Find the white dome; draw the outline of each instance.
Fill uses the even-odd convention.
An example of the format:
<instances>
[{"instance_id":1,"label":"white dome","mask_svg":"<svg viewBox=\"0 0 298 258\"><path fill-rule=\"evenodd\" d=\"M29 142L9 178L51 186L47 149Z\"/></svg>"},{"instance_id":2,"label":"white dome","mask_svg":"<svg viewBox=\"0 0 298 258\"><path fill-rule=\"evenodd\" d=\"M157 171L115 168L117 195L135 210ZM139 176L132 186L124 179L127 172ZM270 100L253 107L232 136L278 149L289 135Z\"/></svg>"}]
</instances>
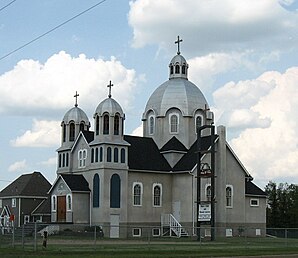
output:
<instances>
[{"instance_id":1,"label":"white dome","mask_svg":"<svg viewBox=\"0 0 298 258\"><path fill-rule=\"evenodd\" d=\"M194 84L186 79L182 78L174 78L167 81L158 87L153 93L149 99L146 106L143 119L145 119L146 115L148 111L153 110L156 116L165 116L167 111L172 108L177 108L181 111L183 116L193 116L196 110L200 109L204 110L204 109L208 108L208 104L204 96L198 87Z\"/></svg>"},{"instance_id":2,"label":"white dome","mask_svg":"<svg viewBox=\"0 0 298 258\"><path fill-rule=\"evenodd\" d=\"M117 113L119 113L122 118L124 115L123 111L121 107L117 101L112 98L107 98L101 102L98 106L97 106L94 117L96 115L102 116L105 112L109 113L110 116L114 116Z\"/></svg>"},{"instance_id":3,"label":"white dome","mask_svg":"<svg viewBox=\"0 0 298 258\"><path fill-rule=\"evenodd\" d=\"M87 116L83 110L76 106L72 108L64 115L64 117L62 123L68 124L72 121L76 122L74 123L76 124L80 124L82 122L86 123L85 124L90 126L90 124L89 120Z\"/></svg>"}]
</instances>

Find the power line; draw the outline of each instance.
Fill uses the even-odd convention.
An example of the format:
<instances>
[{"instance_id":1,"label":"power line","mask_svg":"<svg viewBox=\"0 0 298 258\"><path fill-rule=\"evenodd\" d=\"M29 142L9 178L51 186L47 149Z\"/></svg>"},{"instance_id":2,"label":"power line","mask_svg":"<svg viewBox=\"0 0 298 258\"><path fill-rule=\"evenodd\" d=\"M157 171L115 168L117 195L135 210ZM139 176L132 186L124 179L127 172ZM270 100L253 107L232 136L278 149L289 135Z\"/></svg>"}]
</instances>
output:
<instances>
[{"instance_id":1,"label":"power line","mask_svg":"<svg viewBox=\"0 0 298 258\"><path fill-rule=\"evenodd\" d=\"M14 0L12 1L6 5L1 8L0 7L0 12L6 8L13 3L17 1L18 0Z\"/></svg>"},{"instance_id":2,"label":"power line","mask_svg":"<svg viewBox=\"0 0 298 258\"><path fill-rule=\"evenodd\" d=\"M83 11L69 19L62 23L49 30L48 31L33 39L19 47L15 49L1 57L0 56L0 60L2 60L5 58L18 51L29 45L43 37L59 28L73 20L87 12L91 10L99 5L103 3L108 0L103 0L99 2Z\"/></svg>"}]
</instances>

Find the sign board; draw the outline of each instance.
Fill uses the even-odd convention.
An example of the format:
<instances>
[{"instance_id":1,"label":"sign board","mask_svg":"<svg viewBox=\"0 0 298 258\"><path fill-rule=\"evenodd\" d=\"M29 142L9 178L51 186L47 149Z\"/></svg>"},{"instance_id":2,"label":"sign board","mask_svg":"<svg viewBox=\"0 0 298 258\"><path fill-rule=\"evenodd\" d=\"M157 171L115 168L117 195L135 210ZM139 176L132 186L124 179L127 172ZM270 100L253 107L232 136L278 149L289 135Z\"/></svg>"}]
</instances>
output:
<instances>
[{"instance_id":1,"label":"sign board","mask_svg":"<svg viewBox=\"0 0 298 258\"><path fill-rule=\"evenodd\" d=\"M211 204L200 204L199 206L198 217L198 221L210 221L211 219Z\"/></svg>"}]
</instances>

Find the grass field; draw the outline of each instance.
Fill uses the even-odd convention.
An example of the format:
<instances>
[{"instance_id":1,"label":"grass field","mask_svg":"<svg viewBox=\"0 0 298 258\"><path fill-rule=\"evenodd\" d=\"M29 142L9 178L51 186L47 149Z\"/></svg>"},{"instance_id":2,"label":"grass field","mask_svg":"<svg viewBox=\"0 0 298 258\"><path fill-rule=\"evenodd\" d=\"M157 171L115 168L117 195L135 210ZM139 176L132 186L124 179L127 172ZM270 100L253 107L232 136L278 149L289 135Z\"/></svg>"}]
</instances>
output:
<instances>
[{"instance_id":1,"label":"grass field","mask_svg":"<svg viewBox=\"0 0 298 258\"><path fill-rule=\"evenodd\" d=\"M48 241L48 247L43 249L39 240L35 247L33 242L28 242L23 246L18 243L14 248L10 247L6 245L0 244L0 258L40 257L47 258L53 257L70 258L99 258L103 257L107 258L114 257L128 258L141 257L147 258L170 257L176 258L181 257L222 257L245 256L254 256L258 257L266 255L281 255L280 257L292 254L292 257L298 257L298 239L287 239L287 242L283 239L253 238L251 239L235 238L219 240L212 242L183 241L168 239L161 241L112 240L108 239L95 241L75 239L63 239L53 238Z\"/></svg>"}]
</instances>

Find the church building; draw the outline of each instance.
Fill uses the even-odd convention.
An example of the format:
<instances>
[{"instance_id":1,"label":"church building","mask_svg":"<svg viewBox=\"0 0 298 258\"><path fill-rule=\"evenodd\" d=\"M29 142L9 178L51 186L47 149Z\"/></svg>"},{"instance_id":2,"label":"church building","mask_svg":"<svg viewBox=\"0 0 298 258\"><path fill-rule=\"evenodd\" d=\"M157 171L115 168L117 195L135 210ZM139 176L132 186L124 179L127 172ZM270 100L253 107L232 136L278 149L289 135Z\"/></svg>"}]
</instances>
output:
<instances>
[{"instance_id":1,"label":"church building","mask_svg":"<svg viewBox=\"0 0 298 258\"><path fill-rule=\"evenodd\" d=\"M211 226L216 228L216 236L238 236L241 229L247 229L247 234L254 236L265 236L266 220L266 194L253 183L253 179L234 152L226 140L226 128L220 124L214 134L214 116L201 90L193 83L188 80L188 63L180 53L179 46L181 41L178 36L178 51L169 64L169 79L156 88L148 100L142 117L143 125L143 137L124 135L125 115L121 106L112 96L110 81L108 97L99 103L93 114L94 126L92 131L88 116L77 104L77 92L75 105L66 113L61 123L61 145L57 150L58 158L57 178L49 192L51 199L51 221L55 223L67 223L103 226L105 236L113 238L145 236L144 226L152 227L149 233L153 236L193 236L199 232L203 236L210 236ZM196 231L198 226L204 230Z\"/></svg>"}]
</instances>

